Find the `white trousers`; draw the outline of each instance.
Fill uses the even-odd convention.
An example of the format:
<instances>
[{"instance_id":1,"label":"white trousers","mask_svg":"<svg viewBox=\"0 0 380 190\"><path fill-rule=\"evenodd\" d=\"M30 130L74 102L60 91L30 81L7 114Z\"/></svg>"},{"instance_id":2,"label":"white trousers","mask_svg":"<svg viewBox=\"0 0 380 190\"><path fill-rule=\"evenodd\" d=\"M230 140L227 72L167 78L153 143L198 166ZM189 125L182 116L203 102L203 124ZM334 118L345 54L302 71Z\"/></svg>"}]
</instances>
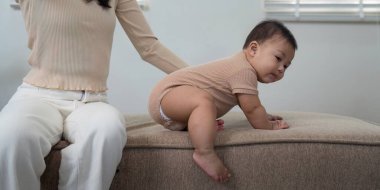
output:
<instances>
[{"instance_id":1,"label":"white trousers","mask_svg":"<svg viewBox=\"0 0 380 190\"><path fill-rule=\"evenodd\" d=\"M126 133L124 117L117 109L106 103L106 93L92 93L84 91L63 91L35 87L24 83L20 87L0 113L0 190L40 190L40 177L46 168L44 158L50 151L52 146L60 140L62 136L72 144L62 150L62 159L59 174L59 190L104 190L109 188L122 155L122 151L126 142Z\"/></svg>"}]
</instances>

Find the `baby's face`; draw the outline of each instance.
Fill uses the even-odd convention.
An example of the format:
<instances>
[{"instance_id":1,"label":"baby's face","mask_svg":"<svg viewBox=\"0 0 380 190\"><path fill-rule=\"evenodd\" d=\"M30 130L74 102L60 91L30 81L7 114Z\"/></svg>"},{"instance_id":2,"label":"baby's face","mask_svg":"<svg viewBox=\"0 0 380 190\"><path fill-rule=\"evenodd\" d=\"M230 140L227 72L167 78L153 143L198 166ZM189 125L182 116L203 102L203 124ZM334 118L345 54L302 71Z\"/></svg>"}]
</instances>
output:
<instances>
[{"instance_id":1,"label":"baby's face","mask_svg":"<svg viewBox=\"0 0 380 190\"><path fill-rule=\"evenodd\" d=\"M266 41L264 43L258 44L254 56L250 62L256 71L258 76L258 81L264 83L270 83L275 82L283 78L286 70L290 65L293 58L295 54L295 50L292 46L287 40L280 36L277 35Z\"/></svg>"}]
</instances>

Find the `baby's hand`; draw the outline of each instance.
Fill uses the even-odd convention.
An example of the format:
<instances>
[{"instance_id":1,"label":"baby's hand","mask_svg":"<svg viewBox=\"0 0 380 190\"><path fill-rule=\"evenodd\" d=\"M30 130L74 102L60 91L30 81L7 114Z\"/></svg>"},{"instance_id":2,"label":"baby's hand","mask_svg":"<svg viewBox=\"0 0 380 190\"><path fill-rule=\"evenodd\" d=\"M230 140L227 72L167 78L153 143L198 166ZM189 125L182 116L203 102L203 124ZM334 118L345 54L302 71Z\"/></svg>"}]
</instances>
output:
<instances>
[{"instance_id":1,"label":"baby's hand","mask_svg":"<svg viewBox=\"0 0 380 190\"><path fill-rule=\"evenodd\" d=\"M286 129L290 127L289 126L284 120L276 120L274 121L270 121L270 122L272 126L272 130Z\"/></svg>"},{"instance_id":2,"label":"baby's hand","mask_svg":"<svg viewBox=\"0 0 380 190\"><path fill-rule=\"evenodd\" d=\"M283 120L281 119L284 119L280 116L275 115L267 114L267 117L269 121Z\"/></svg>"}]
</instances>

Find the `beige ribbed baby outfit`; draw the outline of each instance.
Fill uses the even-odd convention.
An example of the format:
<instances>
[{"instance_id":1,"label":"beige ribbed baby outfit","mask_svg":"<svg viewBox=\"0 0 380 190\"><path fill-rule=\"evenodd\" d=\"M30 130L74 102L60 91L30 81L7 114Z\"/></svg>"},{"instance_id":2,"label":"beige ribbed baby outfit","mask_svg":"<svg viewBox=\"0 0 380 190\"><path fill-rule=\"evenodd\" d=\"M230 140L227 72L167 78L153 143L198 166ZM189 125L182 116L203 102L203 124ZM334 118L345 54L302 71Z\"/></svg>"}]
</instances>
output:
<instances>
[{"instance_id":1,"label":"beige ribbed baby outfit","mask_svg":"<svg viewBox=\"0 0 380 190\"><path fill-rule=\"evenodd\" d=\"M117 18L131 41L142 58L144 60L154 65L167 73L169 73L186 66L184 62L165 47L159 42L152 32L139 8L135 0L110 0L111 9L105 9L98 5L96 0L92 1L88 3L84 0L16 0L21 4L21 9L25 22L26 29L29 36L28 47L32 50L28 61L31 67L30 71L24 79L24 82L40 87L64 90L85 90L99 92L108 90L106 84L109 71L109 66L114 30Z\"/></svg>"},{"instance_id":2,"label":"beige ribbed baby outfit","mask_svg":"<svg viewBox=\"0 0 380 190\"><path fill-rule=\"evenodd\" d=\"M185 85L194 86L204 90L214 97L218 115L217 117L220 117L229 111L233 107L238 104L236 94L240 93L247 94L258 94L257 87L257 77L256 72L247 60L243 51L232 56L201 65L197 66L189 67L179 70L168 75L157 84L150 95L149 104L149 111L153 119L157 122L167 127L163 119L160 114L160 103L162 98L169 90L178 86Z\"/></svg>"}]
</instances>

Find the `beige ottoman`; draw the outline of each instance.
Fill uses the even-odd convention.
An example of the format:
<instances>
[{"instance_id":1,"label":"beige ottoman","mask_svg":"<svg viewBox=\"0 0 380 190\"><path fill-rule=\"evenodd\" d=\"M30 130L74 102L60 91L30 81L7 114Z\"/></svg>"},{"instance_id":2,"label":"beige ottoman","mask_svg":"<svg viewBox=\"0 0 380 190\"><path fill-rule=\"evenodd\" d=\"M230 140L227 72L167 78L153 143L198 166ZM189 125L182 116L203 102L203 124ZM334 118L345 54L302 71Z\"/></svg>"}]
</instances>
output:
<instances>
[{"instance_id":1,"label":"beige ottoman","mask_svg":"<svg viewBox=\"0 0 380 190\"><path fill-rule=\"evenodd\" d=\"M276 114L281 115L290 125L290 129L273 131L252 129L242 113L232 112L223 117L225 124L225 130L218 133L216 144L216 150L220 157L231 171L233 175L230 181L224 184L214 182L196 166L192 160L192 146L187 132L170 131L154 123L147 115L127 116L128 141L123 153L123 157L110 189L150 189L196 190L203 189L325 189L380 189L380 126L352 118L327 114L296 112L281 112ZM46 159L47 169L41 180L43 189L56 189L59 160L59 148L66 146L61 143L58 149L54 149Z\"/></svg>"}]
</instances>

